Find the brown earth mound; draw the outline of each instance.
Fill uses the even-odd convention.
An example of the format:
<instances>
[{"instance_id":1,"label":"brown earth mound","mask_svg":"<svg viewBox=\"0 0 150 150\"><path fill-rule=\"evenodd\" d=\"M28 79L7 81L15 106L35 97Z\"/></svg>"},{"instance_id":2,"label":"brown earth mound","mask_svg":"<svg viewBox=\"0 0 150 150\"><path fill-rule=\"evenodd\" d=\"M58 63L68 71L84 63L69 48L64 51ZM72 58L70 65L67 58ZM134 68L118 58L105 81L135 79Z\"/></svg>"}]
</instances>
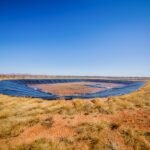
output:
<instances>
[{"instance_id":1,"label":"brown earth mound","mask_svg":"<svg viewBox=\"0 0 150 150\"><path fill-rule=\"evenodd\" d=\"M74 95L79 95L89 93L93 93L98 92L106 89L104 88L96 87L92 86L96 84L102 84L100 85L108 88L112 88L115 87L120 86L120 84L108 83L103 83L87 82L77 82L75 83L65 83L49 84L33 84L27 85L30 87L39 89L45 92L51 93L54 94L61 96Z\"/></svg>"}]
</instances>

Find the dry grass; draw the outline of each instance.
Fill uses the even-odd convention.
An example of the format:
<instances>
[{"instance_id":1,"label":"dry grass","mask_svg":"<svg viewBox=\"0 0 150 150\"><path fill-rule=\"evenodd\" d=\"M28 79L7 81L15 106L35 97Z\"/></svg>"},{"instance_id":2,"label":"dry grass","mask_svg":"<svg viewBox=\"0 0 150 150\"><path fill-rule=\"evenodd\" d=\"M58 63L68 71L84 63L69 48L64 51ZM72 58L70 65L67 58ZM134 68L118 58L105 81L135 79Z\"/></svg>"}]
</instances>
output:
<instances>
[{"instance_id":1,"label":"dry grass","mask_svg":"<svg viewBox=\"0 0 150 150\"><path fill-rule=\"evenodd\" d=\"M0 95L0 149L5 150L13 149L16 150L20 149L21 150L44 150L48 149L53 150L76 150L80 149L89 150L107 150L105 149L116 150L130 149L133 150L149 150L150 148L150 82L147 82L147 84L139 90L130 94L116 97L111 97L107 99L100 99L82 100L78 99L70 101L62 100L50 101L39 99L12 97L4 95Z\"/></svg>"}]
</instances>

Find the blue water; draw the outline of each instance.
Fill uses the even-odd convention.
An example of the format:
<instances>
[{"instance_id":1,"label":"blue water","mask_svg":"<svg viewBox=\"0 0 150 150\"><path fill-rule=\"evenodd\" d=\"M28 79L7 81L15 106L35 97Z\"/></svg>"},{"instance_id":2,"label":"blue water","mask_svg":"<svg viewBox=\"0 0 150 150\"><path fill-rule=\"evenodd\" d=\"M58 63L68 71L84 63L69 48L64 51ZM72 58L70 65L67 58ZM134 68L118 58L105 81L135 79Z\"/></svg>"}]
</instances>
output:
<instances>
[{"instance_id":1,"label":"blue water","mask_svg":"<svg viewBox=\"0 0 150 150\"><path fill-rule=\"evenodd\" d=\"M92 79L23 79L19 80L4 80L0 81L0 94L11 95L9 96L28 97L38 98L49 99L59 99L63 97L49 93L44 92L27 86L29 84L51 84L60 83L79 82L97 82L97 84L95 84L95 87L101 87L99 83L98 85L98 82L113 83L121 84L121 86L115 88L109 89L106 88L106 90L94 93L90 93L81 95L74 95L64 96L63 98L67 99L80 98L92 98L105 97L121 95L130 93L137 90L142 86L145 84L143 82L133 81L110 80ZM89 86L88 83L87 86ZM122 85L123 83L123 87Z\"/></svg>"}]
</instances>

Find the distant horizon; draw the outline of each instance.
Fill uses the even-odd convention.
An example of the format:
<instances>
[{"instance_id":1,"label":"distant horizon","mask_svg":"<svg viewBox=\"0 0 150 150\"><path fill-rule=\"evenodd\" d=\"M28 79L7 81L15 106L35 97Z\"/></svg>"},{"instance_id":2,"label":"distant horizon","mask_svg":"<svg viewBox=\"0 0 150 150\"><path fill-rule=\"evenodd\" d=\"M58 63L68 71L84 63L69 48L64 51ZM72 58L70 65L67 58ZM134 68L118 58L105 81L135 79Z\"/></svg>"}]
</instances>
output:
<instances>
[{"instance_id":1,"label":"distant horizon","mask_svg":"<svg viewBox=\"0 0 150 150\"><path fill-rule=\"evenodd\" d=\"M0 75L4 75L8 76L6 75L10 76L8 75L24 76L50 76L55 77L56 76L61 77L65 76L66 77L113 77L116 78L114 77L120 78L118 77L123 78L150 78L150 76L115 76L101 75L58 75L44 74L34 74L22 73L24 74L20 73L0 73Z\"/></svg>"},{"instance_id":2,"label":"distant horizon","mask_svg":"<svg viewBox=\"0 0 150 150\"><path fill-rule=\"evenodd\" d=\"M97 76L117 76L134 77L138 76L143 77L150 77L150 1L144 0L65 0L19 0L6 0L0 2L0 73L4 73L8 74L13 73L18 74L43 74L58 75Z\"/></svg>"}]
</instances>

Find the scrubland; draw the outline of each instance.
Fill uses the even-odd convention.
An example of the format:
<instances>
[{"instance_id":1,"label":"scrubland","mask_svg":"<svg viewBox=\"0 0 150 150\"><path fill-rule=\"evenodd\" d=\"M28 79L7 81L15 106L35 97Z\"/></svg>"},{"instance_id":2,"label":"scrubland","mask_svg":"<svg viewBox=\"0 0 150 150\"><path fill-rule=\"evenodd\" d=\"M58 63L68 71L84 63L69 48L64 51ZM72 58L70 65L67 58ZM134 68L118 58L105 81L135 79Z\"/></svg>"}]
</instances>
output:
<instances>
[{"instance_id":1,"label":"scrubland","mask_svg":"<svg viewBox=\"0 0 150 150\"><path fill-rule=\"evenodd\" d=\"M139 90L127 95L105 98L99 98L87 100L76 99L72 100L57 100L51 101L34 98L28 98L12 97L4 95L0 95L0 149L3 150L71 150L150 150L150 80Z\"/></svg>"}]
</instances>

